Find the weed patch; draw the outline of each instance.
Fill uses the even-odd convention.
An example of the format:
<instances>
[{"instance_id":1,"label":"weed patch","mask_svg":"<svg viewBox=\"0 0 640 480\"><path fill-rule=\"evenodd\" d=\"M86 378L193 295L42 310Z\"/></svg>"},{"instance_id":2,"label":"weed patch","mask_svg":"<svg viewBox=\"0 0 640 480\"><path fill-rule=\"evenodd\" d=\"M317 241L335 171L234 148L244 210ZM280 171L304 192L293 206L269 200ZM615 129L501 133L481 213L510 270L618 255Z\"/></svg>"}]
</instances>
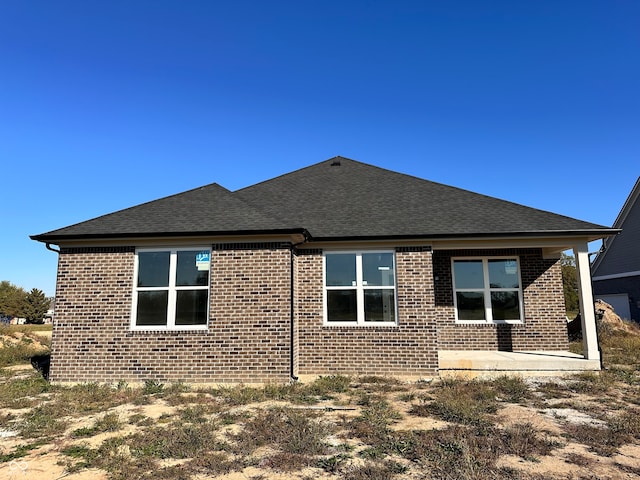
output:
<instances>
[{"instance_id":1,"label":"weed patch","mask_svg":"<svg viewBox=\"0 0 640 480\"><path fill-rule=\"evenodd\" d=\"M50 390L50 386L48 382L43 379L42 376L36 373L30 373L27 378L10 379L4 383L0 383L0 406L8 408L22 408L31 406L38 402L34 397Z\"/></svg>"},{"instance_id":2,"label":"weed patch","mask_svg":"<svg viewBox=\"0 0 640 480\"><path fill-rule=\"evenodd\" d=\"M592 372L582 372L574 376L571 385L572 390L579 393L589 393L591 394L606 393L614 386L615 378L611 375Z\"/></svg>"},{"instance_id":3,"label":"weed patch","mask_svg":"<svg viewBox=\"0 0 640 480\"><path fill-rule=\"evenodd\" d=\"M56 387L52 387L51 407L59 416L66 415L86 414L104 411L122 404L129 403L133 403L140 395L140 390L128 388L115 388L109 385L92 383L87 383L66 387L62 386Z\"/></svg>"},{"instance_id":4,"label":"weed patch","mask_svg":"<svg viewBox=\"0 0 640 480\"><path fill-rule=\"evenodd\" d=\"M360 383L359 387L368 392L380 392L403 391L407 390L407 387L398 379L392 377L376 376L370 375L357 378Z\"/></svg>"},{"instance_id":5,"label":"weed patch","mask_svg":"<svg viewBox=\"0 0 640 480\"><path fill-rule=\"evenodd\" d=\"M49 405L44 405L35 408L22 417L21 421L17 424L19 433L23 438L37 438L42 439L54 436L60 434L66 429L67 421L60 418L56 411L51 409Z\"/></svg>"},{"instance_id":6,"label":"weed patch","mask_svg":"<svg viewBox=\"0 0 640 480\"><path fill-rule=\"evenodd\" d=\"M565 432L568 436L585 445L589 446L592 451L603 456L612 456L618 452L619 447L632 442L634 438L636 439L640 438L640 410L635 409L626 412L618 416L609 419L606 425L576 424L569 424L564 427Z\"/></svg>"},{"instance_id":7,"label":"weed patch","mask_svg":"<svg viewBox=\"0 0 640 480\"><path fill-rule=\"evenodd\" d=\"M414 415L423 416L432 415L445 421L469 425L488 425L488 415L497 412L496 392L488 382L452 380L443 382L434 393L433 400L429 403L411 406L410 413Z\"/></svg>"},{"instance_id":8,"label":"weed patch","mask_svg":"<svg viewBox=\"0 0 640 480\"><path fill-rule=\"evenodd\" d=\"M496 471L495 464L501 448L496 443L497 435L487 435L485 430L478 430L477 428L460 425L454 425L442 430L412 432L407 438L408 442L402 454L406 458L428 468L434 478L440 478L479 479L492 478Z\"/></svg>"},{"instance_id":9,"label":"weed patch","mask_svg":"<svg viewBox=\"0 0 640 480\"><path fill-rule=\"evenodd\" d=\"M152 428L125 438L130 452L133 457L143 457L147 456L162 459L172 458L179 459L193 458L211 450L216 441L217 425L211 421L197 424L187 424L183 423L170 425L166 428L160 427Z\"/></svg>"},{"instance_id":10,"label":"weed patch","mask_svg":"<svg viewBox=\"0 0 640 480\"><path fill-rule=\"evenodd\" d=\"M350 433L373 447L385 447L389 440L390 431L390 425L401 418L401 415L389 405L386 401L381 400L363 409L360 415L352 420L348 425Z\"/></svg>"},{"instance_id":11,"label":"weed patch","mask_svg":"<svg viewBox=\"0 0 640 480\"><path fill-rule=\"evenodd\" d=\"M397 475L405 473L406 468L397 462L389 461L379 463L379 462L374 463L368 462L363 465L354 466L347 468L343 475L344 480L391 480Z\"/></svg>"},{"instance_id":12,"label":"weed patch","mask_svg":"<svg viewBox=\"0 0 640 480\"><path fill-rule=\"evenodd\" d=\"M146 380L144 384L142 391L143 395L150 395L159 394L163 392L164 388L164 384L156 380Z\"/></svg>"},{"instance_id":13,"label":"weed patch","mask_svg":"<svg viewBox=\"0 0 640 480\"><path fill-rule=\"evenodd\" d=\"M312 456L298 453L284 452L280 451L268 456L260 461L260 466L263 467L282 472L290 472L302 469L314 464L314 459Z\"/></svg>"},{"instance_id":14,"label":"weed patch","mask_svg":"<svg viewBox=\"0 0 640 480\"><path fill-rule=\"evenodd\" d=\"M492 383L497 393L502 400L513 403L519 403L530 397L530 390L529 386L521 376L512 376L504 375L496 378Z\"/></svg>"},{"instance_id":15,"label":"weed patch","mask_svg":"<svg viewBox=\"0 0 640 480\"><path fill-rule=\"evenodd\" d=\"M251 454L256 448L266 445L271 445L284 453L298 454L312 456L325 454L327 450L325 439L332 431L328 423L319 421L316 416L302 411L278 408L258 411L253 417L246 420L242 431L233 436L239 451L245 454Z\"/></svg>"},{"instance_id":16,"label":"weed patch","mask_svg":"<svg viewBox=\"0 0 640 480\"><path fill-rule=\"evenodd\" d=\"M76 438L93 436L105 432L114 432L118 430L122 427L122 423L119 418L118 414L112 412L106 414L96 421L92 427L84 427L77 429L72 432L72 436Z\"/></svg>"},{"instance_id":17,"label":"weed patch","mask_svg":"<svg viewBox=\"0 0 640 480\"><path fill-rule=\"evenodd\" d=\"M329 473L337 473L340 469L348 460L349 456L345 454L340 454L322 458L316 461L315 466Z\"/></svg>"},{"instance_id":18,"label":"weed patch","mask_svg":"<svg viewBox=\"0 0 640 480\"><path fill-rule=\"evenodd\" d=\"M34 443L19 445L10 453L0 455L0 463L8 462L16 459L24 457L29 454L29 452L44 444L42 441Z\"/></svg>"},{"instance_id":19,"label":"weed patch","mask_svg":"<svg viewBox=\"0 0 640 480\"><path fill-rule=\"evenodd\" d=\"M223 475L235 470L241 470L244 465L240 462L229 459L228 455L220 452L207 452L191 460L185 464L185 468L192 472L197 473L205 474L209 476Z\"/></svg>"},{"instance_id":20,"label":"weed patch","mask_svg":"<svg viewBox=\"0 0 640 480\"><path fill-rule=\"evenodd\" d=\"M603 356L603 362L608 367L619 365L629 366L636 370L640 370L640 330L637 324L626 322L625 323L629 331L622 331L618 330L607 332L599 331L599 340Z\"/></svg>"},{"instance_id":21,"label":"weed patch","mask_svg":"<svg viewBox=\"0 0 640 480\"><path fill-rule=\"evenodd\" d=\"M534 460L538 456L545 456L550 454L553 449L559 447L560 444L541 436L531 423L524 423L517 423L508 427L503 431L501 436L503 451L508 454L516 455L526 460Z\"/></svg>"}]
</instances>

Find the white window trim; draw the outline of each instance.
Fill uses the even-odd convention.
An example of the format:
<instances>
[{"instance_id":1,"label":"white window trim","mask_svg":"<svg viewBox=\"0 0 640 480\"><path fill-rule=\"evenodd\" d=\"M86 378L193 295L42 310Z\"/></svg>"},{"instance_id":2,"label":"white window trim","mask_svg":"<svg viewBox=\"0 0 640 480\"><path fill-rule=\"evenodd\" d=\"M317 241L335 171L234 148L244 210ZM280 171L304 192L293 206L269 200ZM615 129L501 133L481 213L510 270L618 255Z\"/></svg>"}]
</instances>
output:
<instances>
[{"instance_id":1,"label":"white window trim","mask_svg":"<svg viewBox=\"0 0 640 480\"><path fill-rule=\"evenodd\" d=\"M396 252L393 250L329 250L323 252L323 260L322 264L323 274L323 326L338 326L381 327L398 326L398 321L397 278L396 263ZM394 282L394 286L367 286L362 284L362 254L367 254L370 253L391 253L393 256ZM389 322L366 322L364 308L364 291L370 289L386 289L394 291L394 315L395 321ZM352 254L356 255L356 286L326 286L326 254ZM345 289L356 289L357 317L357 321L328 321L327 316L327 290L343 290Z\"/></svg>"},{"instance_id":2,"label":"white window trim","mask_svg":"<svg viewBox=\"0 0 640 480\"><path fill-rule=\"evenodd\" d=\"M481 257L451 257L451 271L455 318L457 324L524 324L524 305L522 279L519 256L483 256ZM485 320L460 320L458 316L457 296L455 292L460 291L476 292L481 290L477 288L461 289L456 289L455 284L455 275L454 262L457 260L481 260L483 265L484 287L482 290L484 294L485 312ZM488 260L512 260L515 259L517 263L519 288L490 288L489 277ZM493 317L491 303L491 292L506 291L512 292L518 290L519 306L519 319L501 320L494 320Z\"/></svg>"},{"instance_id":3,"label":"white window trim","mask_svg":"<svg viewBox=\"0 0 640 480\"><path fill-rule=\"evenodd\" d=\"M209 267L209 280L207 286L176 286L177 252L180 251L200 250L209 252L211 257L211 246L180 246L182 247L148 248L137 248L135 254L133 284L131 316L130 321L130 329L133 331L171 331L194 330L207 330L209 321L211 272L211 264ZM139 263L138 258L138 253L145 252L166 252L170 252L169 283L168 287L137 287ZM203 325L175 325L176 292L180 290L207 290L207 310L206 314L207 322ZM137 315L138 291L164 291L168 290L167 325L137 325L136 322Z\"/></svg>"}]
</instances>

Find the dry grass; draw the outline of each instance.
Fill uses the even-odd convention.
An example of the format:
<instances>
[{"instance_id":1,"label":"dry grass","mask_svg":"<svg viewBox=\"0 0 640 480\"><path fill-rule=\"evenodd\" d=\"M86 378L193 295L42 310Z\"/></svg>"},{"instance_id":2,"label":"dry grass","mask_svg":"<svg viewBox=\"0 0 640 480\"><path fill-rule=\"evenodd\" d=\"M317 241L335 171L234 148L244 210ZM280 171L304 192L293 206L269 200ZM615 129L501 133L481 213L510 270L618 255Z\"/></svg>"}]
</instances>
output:
<instances>
[{"instance_id":1,"label":"dry grass","mask_svg":"<svg viewBox=\"0 0 640 480\"><path fill-rule=\"evenodd\" d=\"M0 324L0 368L29 362L32 357L39 354L47 354L50 347L50 338L40 335L35 332L51 330L51 326L21 325L12 325Z\"/></svg>"},{"instance_id":2,"label":"dry grass","mask_svg":"<svg viewBox=\"0 0 640 480\"><path fill-rule=\"evenodd\" d=\"M489 422L489 415L496 412L498 404L496 397L496 390L491 382L479 381L445 380L438 384L433 394L433 399L429 402L413 406L409 413L421 416L434 416L445 421L469 425L482 425Z\"/></svg>"},{"instance_id":3,"label":"dry grass","mask_svg":"<svg viewBox=\"0 0 640 480\"><path fill-rule=\"evenodd\" d=\"M518 377L501 377L491 381L451 380L411 384L382 376L348 377L339 375L322 377L309 384L193 389L183 385L147 381L142 388L132 388L122 381L116 385L83 384L72 387L51 386L36 372L0 370L0 430L16 433L0 446L0 478L12 460L23 459L35 469L43 455L53 456L45 461L71 473L93 468L104 471L109 479L161 479L174 480L208 478L228 474L267 479L276 474L294 479L420 479L461 480L601 478L596 469L606 467L606 474L617 479L640 474L638 467L619 460L623 448L627 458L640 455L640 393L639 364L640 339L612 332L602 342L608 369L599 374L587 373L568 378L532 383ZM589 416L589 422L575 421L570 414L555 416L539 413L552 407ZM533 467L552 458L557 468L539 475ZM500 412L504 409L528 413L521 418L510 418ZM505 467L504 458L517 459Z\"/></svg>"}]
</instances>

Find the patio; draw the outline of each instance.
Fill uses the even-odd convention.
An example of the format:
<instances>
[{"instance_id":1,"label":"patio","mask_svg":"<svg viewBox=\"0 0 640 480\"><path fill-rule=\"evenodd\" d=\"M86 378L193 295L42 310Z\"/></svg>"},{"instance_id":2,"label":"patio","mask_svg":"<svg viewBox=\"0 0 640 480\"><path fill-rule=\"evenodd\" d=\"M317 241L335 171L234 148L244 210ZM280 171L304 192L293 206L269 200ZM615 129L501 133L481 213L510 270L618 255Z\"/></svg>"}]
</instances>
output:
<instances>
[{"instance_id":1,"label":"patio","mask_svg":"<svg viewBox=\"0 0 640 480\"><path fill-rule=\"evenodd\" d=\"M468 378L481 377L495 377L500 375L516 373L523 376L555 376L588 371L599 371L601 367L599 359L586 359L581 355L565 351L468 351L449 350L439 352L439 371L441 377L464 377Z\"/></svg>"}]
</instances>

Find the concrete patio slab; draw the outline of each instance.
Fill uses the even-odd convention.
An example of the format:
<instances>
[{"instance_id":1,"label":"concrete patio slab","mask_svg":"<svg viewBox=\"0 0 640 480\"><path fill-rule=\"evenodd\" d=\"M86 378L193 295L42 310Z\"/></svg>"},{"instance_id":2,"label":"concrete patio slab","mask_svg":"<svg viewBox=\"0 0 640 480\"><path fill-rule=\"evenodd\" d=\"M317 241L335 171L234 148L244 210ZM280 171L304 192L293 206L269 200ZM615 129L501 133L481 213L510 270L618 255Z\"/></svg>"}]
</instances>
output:
<instances>
[{"instance_id":1,"label":"concrete patio slab","mask_svg":"<svg viewBox=\"0 0 640 480\"><path fill-rule=\"evenodd\" d=\"M601 367L599 360L588 360L580 355L564 351L469 351L448 350L439 352L439 369L441 377L464 377L468 378L481 377L493 377L508 374L517 374L523 376L555 376L588 371L599 371Z\"/></svg>"}]
</instances>

